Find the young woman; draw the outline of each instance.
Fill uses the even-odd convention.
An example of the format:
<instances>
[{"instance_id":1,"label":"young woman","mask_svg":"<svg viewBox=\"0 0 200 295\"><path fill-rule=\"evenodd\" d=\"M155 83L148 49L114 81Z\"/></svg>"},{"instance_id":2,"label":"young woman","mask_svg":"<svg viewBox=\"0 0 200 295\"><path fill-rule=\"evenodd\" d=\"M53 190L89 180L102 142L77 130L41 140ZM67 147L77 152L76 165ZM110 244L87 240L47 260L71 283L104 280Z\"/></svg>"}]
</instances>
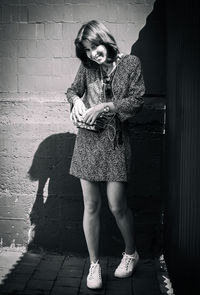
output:
<instances>
[{"instance_id":1,"label":"young woman","mask_svg":"<svg viewBox=\"0 0 200 295\"><path fill-rule=\"evenodd\" d=\"M70 174L80 179L83 194L84 206L83 227L91 263L89 273L87 277L87 284L88 288L96 289L102 287L102 283L101 268L99 262L99 242L101 198L99 185L102 181L106 183L108 203L111 211L121 232L125 245L125 249L121 262L115 271L114 275L119 278L124 278L132 275L134 268L138 261L139 257L135 247L133 231L133 219L131 211L127 205L126 194L126 190L131 159L128 124L127 119L135 115L142 108L143 100L141 97L145 91L140 62L136 56L124 54L120 53L118 47L114 38L108 30L102 23L92 20L81 27L75 41L76 55L82 61L74 81L66 93L67 98L71 106L71 118L75 125L83 128L79 128L74 149L70 170ZM95 127L102 117L108 118L103 129L98 132L89 129Z\"/></svg>"}]
</instances>

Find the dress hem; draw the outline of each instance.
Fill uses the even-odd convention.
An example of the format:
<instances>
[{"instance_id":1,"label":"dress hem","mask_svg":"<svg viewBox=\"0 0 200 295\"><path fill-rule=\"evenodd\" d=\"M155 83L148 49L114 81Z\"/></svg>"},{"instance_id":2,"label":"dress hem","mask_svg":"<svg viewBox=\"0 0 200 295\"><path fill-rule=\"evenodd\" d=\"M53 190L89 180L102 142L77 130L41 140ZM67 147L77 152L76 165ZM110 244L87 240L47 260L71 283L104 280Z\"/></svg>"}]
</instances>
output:
<instances>
[{"instance_id":1,"label":"dress hem","mask_svg":"<svg viewBox=\"0 0 200 295\"><path fill-rule=\"evenodd\" d=\"M114 179L107 179L101 180L103 179L99 180L101 179L94 179L83 177L79 175L76 175L72 173L68 173L71 175L77 178L93 182L124 182L128 183L128 182L127 178L126 180L122 179L124 180L116 179L118 180Z\"/></svg>"}]
</instances>

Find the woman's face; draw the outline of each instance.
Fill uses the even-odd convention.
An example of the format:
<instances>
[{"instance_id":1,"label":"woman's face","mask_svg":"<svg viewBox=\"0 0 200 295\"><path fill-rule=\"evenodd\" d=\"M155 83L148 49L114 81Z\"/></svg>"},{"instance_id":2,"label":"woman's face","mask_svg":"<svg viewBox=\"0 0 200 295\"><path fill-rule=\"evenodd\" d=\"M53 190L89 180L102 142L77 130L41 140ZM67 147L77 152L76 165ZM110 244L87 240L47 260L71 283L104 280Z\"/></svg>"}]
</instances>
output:
<instances>
[{"instance_id":1,"label":"woman's face","mask_svg":"<svg viewBox=\"0 0 200 295\"><path fill-rule=\"evenodd\" d=\"M88 58L95 62L99 64L102 64L106 62L107 58L107 50L105 46L103 45L98 45L98 46L93 44L89 41L88 40L84 40L82 43L84 47Z\"/></svg>"}]
</instances>

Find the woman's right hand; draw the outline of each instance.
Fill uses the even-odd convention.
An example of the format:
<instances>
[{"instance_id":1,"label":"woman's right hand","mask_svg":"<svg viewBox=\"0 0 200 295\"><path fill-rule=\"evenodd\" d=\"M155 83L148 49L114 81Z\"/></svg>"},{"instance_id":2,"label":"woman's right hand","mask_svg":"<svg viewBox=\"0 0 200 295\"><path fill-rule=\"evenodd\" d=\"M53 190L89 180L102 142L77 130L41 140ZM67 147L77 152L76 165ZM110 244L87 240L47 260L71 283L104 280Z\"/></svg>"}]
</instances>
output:
<instances>
[{"instance_id":1,"label":"woman's right hand","mask_svg":"<svg viewBox=\"0 0 200 295\"><path fill-rule=\"evenodd\" d=\"M76 124L77 121L82 121L86 111L86 108L83 102L80 98L77 98L72 109L71 116L72 122L73 120Z\"/></svg>"}]
</instances>

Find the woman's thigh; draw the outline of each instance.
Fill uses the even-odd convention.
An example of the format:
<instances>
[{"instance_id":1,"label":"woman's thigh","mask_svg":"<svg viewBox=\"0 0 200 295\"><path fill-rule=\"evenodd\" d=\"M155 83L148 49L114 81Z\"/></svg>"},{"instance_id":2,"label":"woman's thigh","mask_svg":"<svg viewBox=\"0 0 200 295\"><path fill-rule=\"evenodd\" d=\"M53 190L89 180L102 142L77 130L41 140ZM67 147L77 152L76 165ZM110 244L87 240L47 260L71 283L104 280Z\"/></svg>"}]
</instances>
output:
<instances>
[{"instance_id":1,"label":"woman's thigh","mask_svg":"<svg viewBox=\"0 0 200 295\"><path fill-rule=\"evenodd\" d=\"M108 202L110 209L126 208L127 206L127 183L125 182L108 182L107 185L107 194Z\"/></svg>"},{"instance_id":2,"label":"woman's thigh","mask_svg":"<svg viewBox=\"0 0 200 295\"><path fill-rule=\"evenodd\" d=\"M98 182L93 182L81 179L80 179L83 195L84 204L85 206L87 205L91 206L94 205L100 205L101 203L101 199L100 186Z\"/></svg>"}]
</instances>

